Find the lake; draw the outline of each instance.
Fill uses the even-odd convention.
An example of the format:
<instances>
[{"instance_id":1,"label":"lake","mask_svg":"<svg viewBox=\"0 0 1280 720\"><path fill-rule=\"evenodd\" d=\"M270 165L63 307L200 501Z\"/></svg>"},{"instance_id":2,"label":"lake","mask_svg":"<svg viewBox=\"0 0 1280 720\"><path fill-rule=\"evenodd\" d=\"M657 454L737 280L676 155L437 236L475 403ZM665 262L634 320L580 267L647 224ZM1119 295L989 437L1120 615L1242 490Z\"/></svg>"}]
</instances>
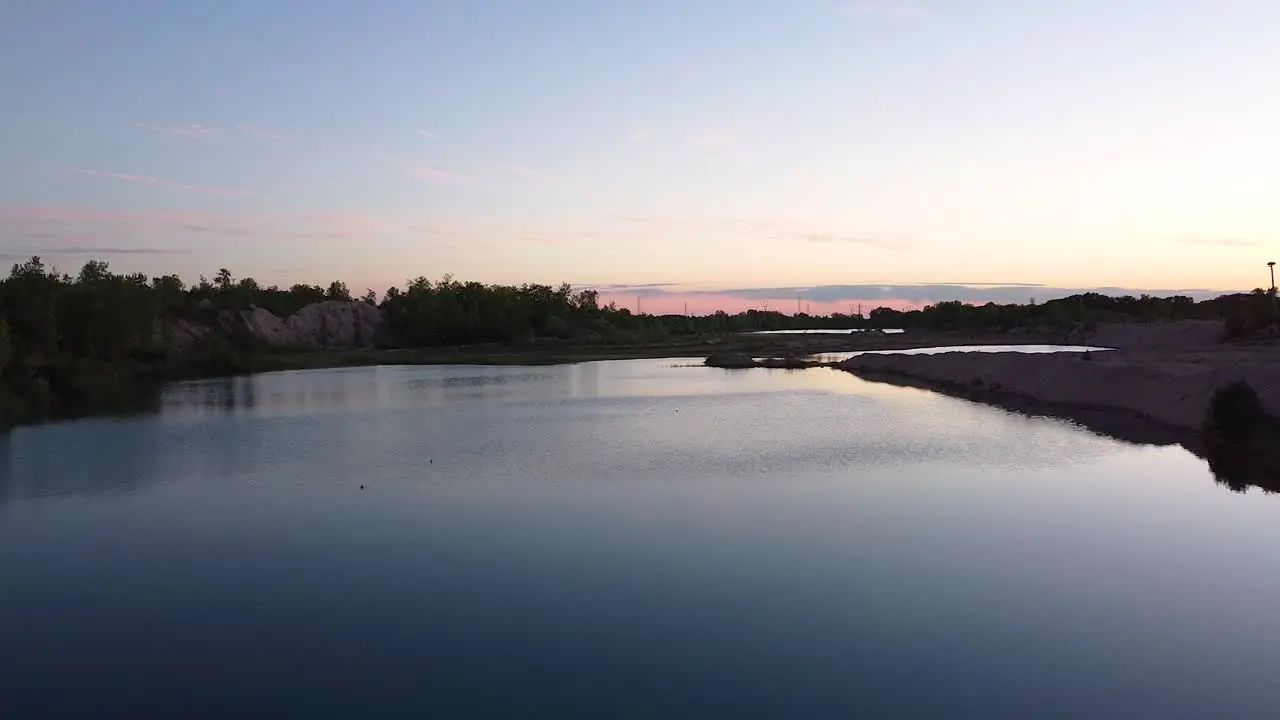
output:
<instances>
[{"instance_id":1,"label":"lake","mask_svg":"<svg viewBox=\"0 0 1280 720\"><path fill-rule=\"evenodd\" d=\"M751 331L742 334L755 335L776 335L799 334L828 334L847 335L853 333L869 332L864 329L787 329L783 330L773 330ZM877 331L884 334L901 334L905 331L901 329L881 329Z\"/></svg>"},{"instance_id":2,"label":"lake","mask_svg":"<svg viewBox=\"0 0 1280 720\"><path fill-rule=\"evenodd\" d=\"M953 352L1003 353L1012 352L1035 354L1043 354L1067 352L1073 353L1110 351L1110 348L1072 345L1025 344L1009 345L993 345L965 345L896 349L844 351L818 353L811 356L814 360L825 362L837 362L865 354L887 354L928 355Z\"/></svg>"},{"instance_id":3,"label":"lake","mask_svg":"<svg viewBox=\"0 0 1280 720\"><path fill-rule=\"evenodd\" d=\"M871 383L832 369L723 371L685 360L605 362L553 367L387 367L281 373L173 386L155 416L78 421L16 430L0 450L0 704L7 717L609 717L1272 717L1280 694L1280 496L1230 492L1214 481L1204 461L1177 447L1138 446L1095 435L1063 420L1028 417L918 390Z\"/></svg>"}]
</instances>

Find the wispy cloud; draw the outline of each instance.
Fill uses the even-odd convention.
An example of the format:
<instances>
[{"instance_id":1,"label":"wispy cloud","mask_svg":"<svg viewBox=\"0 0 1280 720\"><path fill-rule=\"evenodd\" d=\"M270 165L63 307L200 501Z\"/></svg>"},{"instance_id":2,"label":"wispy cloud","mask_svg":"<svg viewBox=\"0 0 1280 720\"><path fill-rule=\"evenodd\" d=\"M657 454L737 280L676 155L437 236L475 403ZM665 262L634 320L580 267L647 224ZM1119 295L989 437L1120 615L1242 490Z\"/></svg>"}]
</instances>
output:
<instances>
[{"instance_id":1,"label":"wispy cloud","mask_svg":"<svg viewBox=\"0 0 1280 720\"><path fill-rule=\"evenodd\" d=\"M438 134L428 129L418 129L418 134L423 137L429 140L435 140L439 139Z\"/></svg>"},{"instance_id":2,"label":"wispy cloud","mask_svg":"<svg viewBox=\"0 0 1280 720\"><path fill-rule=\"evenodd\" d=\"M1196 245L1208 247L1225 248L1252 248L1261 247L1262 243L1255 240L1237 238L1221 237L1208 237L1189 236L1177 238L1174 241L1183 244Z\"/></svg>"},{"instance_id":3,"label":"wispy cloud","mask_svg":"<svg viewBox=\"0 0 1280 720\"><path fill-rule=\"evenodd\" d=\"M247 228L221 224L210 224L185 223L178 225L178 229L189 232L205 234L211 234L233 236L243 236L253 234L253 231Z\"/></svg>"},{"instance_id":4,"label":"wispy cloud","mask_svg":"<svg viewBox=\"0 0 1280 720\"><path fill-rule=\"evenodd\" d=\"M758 307L762 302L778 308L793 307L797 299L844 312L850 303L869 303L867 310L877 306L902 307L916 307L935 302L953 300L978 304L990 301L998 303L1026 303L1033 299L1040 302L1072 295L1093 292L1114 296L1150 294L1158 296L1185 295L1200 299L1212 298L1229 291L1198 289L1143 289L1108 287L1068 288L1037 286L1017 283L976 285L927 283L906 285L877 283L862 283L849 285L822 285L810 287L733 287L709 290L690 289L671 284L594 285L602 294L620 297L641 296L655 301L667 300L666 307L675 307L677 301L688 301L701 307Z\"/></svg>"},{"instance_id":5,"label":"wispy cloud","mask_svg":"<svg viewBox=\"0 0 1280 720\"><path fill-rule=\"evenodd\" d=\"M220 135L221 131L211 126L200 124L188 124L169 126L160 126L145 124L138 124L140 128L168 135L193 139L205 139Z\"/></svg>"},{"instance_id":6,"label":"wispy cloud","mask_svg":"<svg viewBox=\"0 0 1280 720\"><path fill-rule=\"evenodd\" d=\"M934 16L932 11L911 0L850 0L840 5L838 9L839 13L847 17L864 18L880 18L898 20L917 20Z\"/></svg>"},{"instance_id":7,"label":"wispy cloud","mask_svg":"<svg viewBox=\"0 0 1280 720\"><path fill-rule=\"evenodd\" d=\"M414 175L418 178L431 184L442 185L461 184L464 180L462 176L450 171L438 168L424 166L420 166L414 170Z\"/></svg>"},{"instance_id":8,"label":"wispy cloud","mask_svg":"<svg viewBox=\"0 0 1280 720\"><path fill-rule=\"evenodd\" d=\"M72 172L91 176L107 178L131 183L149 185L199 193L236 196L254 197L254 193L242 189L218 186L193 185L175 182L159 178L126 173L85 169L73 169Z\"/></svg>"},{"instance_id":9,"label":"wispy cloud","mask_svg":"<svg viewBox=\"0 0 1280 720\"><path fill-rule=\"evenodd\" d=\"M637 128L630 131L627 136L627 142L631 144L638 144L646 141L651 135L650 131L645 128Z\"/></svg>"},{"instance_id":10,"label":"wispy cloud","mask_svg":"<svg viewBox=\"0 0 1280 720\"><path fill-rule=\"evenodd\" d=\"M89 256L96 257L154 255L175 255L188 254L187 250L173 248L105 245L95 245L91 239L77 236L56 236L51 238L61 240L68 244L55 243L10 247L0 249L0 256L9 259L26 259L37 255L42 257L61 256Z\"/></svg>"},{"instance_id":11,"label":"wispy cloud","mask_svg":"<svg viewBox=\"0 0 1280 720\"><path fill-rule=\"evenodd\" d=\"M274 140L283 139L285 135L250 124L242 123L236 125L236 129L243 134L251 136L260 139Z\"/></svg>"},{"instance_id":12,"label":"wispy cloud","mask_svg":"<svg viewBox=\"0 0 1280 720\"><path fill-rule=\"evenodd\" d=\"M155 238L153 242L186 236L191 241L253 236L263 238L287 239L338 240L375 237L396 229L408 230L407 226L387 218L357 213L320 213L264 212L232 213L119 211L69 206L0 206L0 239L21 237L30 240L66 240L74 238L100 238L105 245L124 246L141 238Z\"/></svg>"},{"instance_id":13,"label":"wispy cloud","mask_svg":"<svg viewBox=\"0 0 1280 720\"><path fill-rule=\"evenodd\" d=\"M357 237L356 233L338 230L315 230L313 231L305 231L290 233L290 237L301 239L353 239Z\"/></svg>"},{"instance_id":14,"label":"wispy cloud","mask_svg":"<svg viewBox=\"0 0 1280 720\"><path fill-rule=\"evenodd\" d=\"M722 133L710 132L712 133L701 133L692 135L687 139L690 146L702 148L720 148L733 146L738 144L738 139L733 135Z\"/></svg>"},{"instance_id":15,"label":"wispy cloud","mask_svg":"<svg viewBox=\"0 0 1280 720\"><path fill-rule=\"evenodd\" d=\"M518 175L531 179L541 180L548 177L545 173L535 168L526 165L516 164L506 166L508 170Z\"/></svg>"},{"instance_id":16,"label":"wispy cloud","mask_svg":"<svg viewBox=\"0 0 1280 720\"><path fill-rule=\"evenodd\" d=\"M131 225L142 226L162 226L186 224L221 223L224 219L216 215L191 212L150 212L107 210L74 206L0 206L0 225L27 227L34 226L80 224Z\"/></svg>"},{"instance_id":17,"label":"wispy cloud","mask_svg":"<svg viewBox=\"0 0 1280 720\"><path fill-rule=\"evenodd\" d=\"M153 177L142 176L134 174L115 172L100 171L85 169L76 169L75 172L82 174L119 180L127 182L142 184L157 185L164 184L160 179Z\"/></svg>"},{"instance_id":18,"label":"wispy cloud","mask_svg":"<svg viewBox=\"0 0 1280 720\"><path fill-rule=\"evenodd\" d=\"M644 284L606 284L590 286L595 289L602 291L616 291L633 292L656 291L660 292L665 291L670 288L678 287L677 283L646 283Z\"/></svg>"},{"instance_id":19,"label":"wispy cloud","mask_svg":"<svg viewBox=\"0 0 1280 720\"><path fill-rule=\"evenodd\" d=\"M782 239L796 239L812 243L833 244L845 244L860 245L885 249L901 249L906 243L900 239L863 235L828 233L830 232L810 232L793 235L778 236Z\"/></svg>"},{"instance_id":20,"label":"wispy cloud","mask_svg":"<svg viewBox=\"0 0 1280 720\"><path fill-rule=\"evenodd\" d=\"M384 217L359 213L339 212L337 213L313 213L300 216L306 221L319 223L329 227L338 228L345 232L352 232L367 233L388 230L394 225L392 221Z\"/></svg>"}]
</instances>

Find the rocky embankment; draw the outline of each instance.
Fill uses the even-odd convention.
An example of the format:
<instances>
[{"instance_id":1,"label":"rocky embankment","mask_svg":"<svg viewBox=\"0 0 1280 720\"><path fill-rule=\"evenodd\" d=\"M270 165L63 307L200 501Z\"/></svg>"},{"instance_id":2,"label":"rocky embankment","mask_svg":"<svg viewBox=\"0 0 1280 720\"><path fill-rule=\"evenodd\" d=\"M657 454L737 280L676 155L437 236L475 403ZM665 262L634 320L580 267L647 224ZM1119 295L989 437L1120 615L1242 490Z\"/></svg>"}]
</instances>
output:
<instances>
[{"instance_id":1,"label":"rocky embankment","mask_svg":"<svg viewBox=\"0 0 1280 720\"><path fill-rule=\"evenodd\" d=\"M1237 347L1221 344L1221 324L1196 321L1175 323L1103 327L1091 340L1091 344L1117 349L1084 353L1035 354L1012 352L984 353L951 352L930 355L866 354L838 363L836 367L870 379L932 388L973 397L1010 398L1047 404L1131 412L1172 428L1200 429L1213 392L1233 382L1244 381L1256 390L1266 412L1280 417L1280 350L1274 347Z\"/></svg>"},{"instance_id":2,"label":"rocky embankment","mask_svg":"<svg viewBox=\"0 0 1280 720\"><path fill-rule=\"evenodd\" d=\"M178 352L190 350L217 332L230 337L248 339L265 347L277 349L301 349L305 350L371 348L384 341L385 325L381 311L376 306L360 301L334 301L312 303L282 319L264 308L252 306L240 311L222 310L206 307L193 315L171 319L164 330L166 345Z\"/></svg>"}]
</instances>

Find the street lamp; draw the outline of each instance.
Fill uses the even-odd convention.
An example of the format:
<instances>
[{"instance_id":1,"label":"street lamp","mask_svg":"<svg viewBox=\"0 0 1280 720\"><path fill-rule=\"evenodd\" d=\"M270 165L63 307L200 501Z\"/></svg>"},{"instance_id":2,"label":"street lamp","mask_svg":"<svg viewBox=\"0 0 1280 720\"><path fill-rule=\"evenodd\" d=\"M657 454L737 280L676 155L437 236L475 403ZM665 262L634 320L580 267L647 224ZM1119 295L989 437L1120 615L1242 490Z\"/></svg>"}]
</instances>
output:
<instances>
[{"instance_id":1,"label":"street lamp","mask_svg":"<svg viewBox=\"0 0 1280 720\"><path fill-rule=\"evenodd\" d=\"M1269 266L1271 285L1270 286L1270 294L1272 299L1273 311L1273 323L1280 318L1280 301L1277 297L1277 291L1274 274L1275 261L1271 261L1266 264Z\"/></svg>"}]
</instances>

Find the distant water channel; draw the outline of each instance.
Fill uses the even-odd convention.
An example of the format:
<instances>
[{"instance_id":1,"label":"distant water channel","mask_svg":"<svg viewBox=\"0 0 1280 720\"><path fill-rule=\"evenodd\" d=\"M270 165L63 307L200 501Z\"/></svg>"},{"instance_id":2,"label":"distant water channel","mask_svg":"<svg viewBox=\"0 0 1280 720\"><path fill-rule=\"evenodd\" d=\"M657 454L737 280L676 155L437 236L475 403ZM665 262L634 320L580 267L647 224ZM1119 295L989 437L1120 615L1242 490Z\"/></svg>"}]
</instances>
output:
<instances>
[{"instance_id":1,"label":"distant water channel","mask_svg":"<svg viewBox=\"0 0 1280 720\"><path fill-rule=\"evenodd\" d=\"M905 331L901 329L882 329L874 331L870 331L863 329L786 329L784 330L775 330L753 331L744 334L761 335L811 334L828 334L845 335L853 333L874 332L878 332L886 334L901 334Z\"/></svg>"},{"instance_id":2,"label":"distant water channel","mask_svg":"<svg viewBox=\"0 0 1280 720\"><path fill-rule=\"evenodd\" d=\"M723 371L673 359L542 367L391 367L295 372L173 386L155 416L79 421L17 430L0 445L0 703L5 717L553 717L557 718L754 717L1271 717L1280 698L1280 496L1225 491L1198 458L1177 447L1135 446L1089 433L1065 421L1023 416L919 390L870 383L831 369Z\"/></svg>"},{"instance_id":3,"label":"distant water channel","mask_svg":"<svg viewBox=\"0 0 1280 720\"><path fill-rule=\"evenodd\" d=\"M920 348L851 351L823 353L813 355L815 359L826 362L833 362L864 354L887 354L928 355L952 352L971 352L990 353L1013 352L1036 354L1061 353L1066 352L1072 353L1106 351L1111 348L1071 345L1019 344L1017 345L968 345Z\"/></svg>"}]
</instances>

